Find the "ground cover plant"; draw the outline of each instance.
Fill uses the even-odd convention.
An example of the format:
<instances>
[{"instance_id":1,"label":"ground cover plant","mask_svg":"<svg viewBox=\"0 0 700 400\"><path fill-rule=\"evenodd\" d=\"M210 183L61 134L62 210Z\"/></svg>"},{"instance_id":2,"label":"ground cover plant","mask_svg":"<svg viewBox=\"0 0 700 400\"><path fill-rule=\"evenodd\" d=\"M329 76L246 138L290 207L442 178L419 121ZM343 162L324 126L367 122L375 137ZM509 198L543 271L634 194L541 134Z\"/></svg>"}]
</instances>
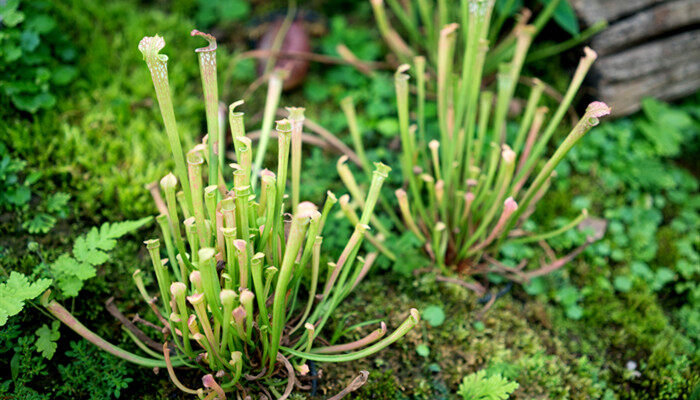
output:
<instances>
[{"instance_id":1,"label":"ground cover plant","mask_svg":"<svg viewBox=\"0 0 700 400\"><path fill-rule=\"evenodd\" d=\"M49 2L12 0L3 3L0 7L0 18L3 24L3 31L0 37L0 56L3 61L0 65L0 91L3 95L1 104L5 110L10 107L22 111L32 113L53 107L56 103L55 89L64 87L76 78L77 70L73 64L77 55L76 50L65 34L58 29L58 22L51 13L52 7Z\"/></svg>"},{"instance_id":2,"label":"ground cover plant","mask_svg":"<svg viewBox=\"0 0 700 400\"><path fill-rule=\"evenodd\" d=\"M489 52L490 25L495 1L462 1L461 32L457 23L447 23L445 4L437 8L440 18L421 17L425 21L439 20L442 24L436 42L426 48L437 49L426 56L416 56L388 25L382 2L374 1L373 8L380 30L391 48L400 58L411 63L400 66L395 75L395 85L401 148L400 162L405 188L395 191L405 229L411 232L425 248L444 275L496 274L522 283L561 267L585 248L585 244L567 255L535 268L526 268L529 260L518 260L518 265L506 265L499 261L501 247L511 242L541 242L575 227L587 216L587 212L554 231L535 234L522 230L522 225L532 213L549 188L556 167L577 142L611 110L605 103L593 102L550 157L545 157L545 151L597 55L587 47L562 100L551 118L546 119L547 108L539 105L546 85L535 78L516 134L507 135L506 121L528 50L536 33L541 29L540 19L528 26L529 12L523 12L512 33L500 43L513 42L510 60L501 63L493 85L483 91L488 56L498 52ZM358 156L365 154L350 99L343 104ZM426 116L426 88L436 88L436 120ZM416 99L415 111L410 113L409 69L414 70ZM356 186L349 169L338 163L339 174L348 187ZM467 286L482 295L487 291L479 282L469 282ZM545 21L554 9L548 6L540 17ZM433 69L426 71L426 60L431 60ZM365 157L361 166L367 171L368 165ZM401 19L401 7L393 7Z\"/></svg>"},{"instance_id":3,"label":"ground cover plant","mask_svg":"<svg viewBox=\"0 0 700 400\"><path fill-rule=\"evenodd\" d=\"M396 330L383 339L387 329L385 324L361 340L339 345L316 345L320 333L335 310L367 273L373 262L373 255L363 259L357 255L384 180L391 168L378 163L362 214L337 263L331 263L327 273L320 269L322 233L328 214L337 200L329 191L321 214L313 203L292 199L292 221L285 221L285 197L288 165L301 163L301 133L304 121L303 108L290 108L290 119L277 121L278 149L277 175L268 170L263 170L259 198L253 190L252 142L245 136L242 113L234 111L237 103L232 104L229 112L231 131L237 155L233 168L234 184L230 191L223 177L223 150L217 145L225 142L219 129L216 60L216 41L213 36L194 30L191 35L202 35L210 45L198 50L206 106L208 133L204 143L195 147L184 156L179 138L168 81L167 56L159 53L166 44L161 36L144 37L138 46L150 71L175 162L175 173L164 177L160 183L165 201L154 191L154 198L161 214L157 218L168 258L161 259L159 239L146 240L161 299L149 295L137 268L133 277L140 294L159 319L159 329L170 337L160 346L132 324L127 324L129 335L149 357L140 356L111 344L78 322L68 310L51 298L48 290L42 297L42 304L52 315L89 341L111 354L142 366L166 368L174 384L183 391L204 398L227 398L226 391L245 396L260 391L265 398L288 398L297 383L297 375L304 376L311 370L305 361L336 362L350 361L371 355L397 341L418 323L420 317L415 308ZM209 372L202 377L203 388L191 389L180 382L173 368L184 365ZM360 387L368 377L363 371L336 399ZM307 299L305 304L297 299L310 266L311 284L305 288ZM209 186L203 187L203 170L206 159ZM320 274L328 276L316 299ZM299 179L292 179L293 185L299 186ZM177 191L178 181L183 191Z\"/></svg>"}]
</instances>

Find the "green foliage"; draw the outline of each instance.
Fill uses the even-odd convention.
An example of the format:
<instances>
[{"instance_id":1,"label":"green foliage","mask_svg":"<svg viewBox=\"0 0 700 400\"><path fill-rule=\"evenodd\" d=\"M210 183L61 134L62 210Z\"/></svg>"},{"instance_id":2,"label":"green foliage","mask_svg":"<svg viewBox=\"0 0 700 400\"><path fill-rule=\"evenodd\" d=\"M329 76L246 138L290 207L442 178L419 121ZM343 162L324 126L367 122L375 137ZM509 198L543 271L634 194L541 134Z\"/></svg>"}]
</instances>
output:
<instances>
[{"instance_id":1,"label":"green foliage","mask_svg":"<svg viewBox=\"0 0 700 400\"><path fill-rule=\"evenodd\" d=\"M119 223L104 223L100 228L94 227L86 234L78 237L74 244L72 254L68 253L61 255L58 259L48 266L49 275L55 279L56 286L64 297L74 297L78 295L85 281L97 275L95 267L108 261L110 257L107 252L113 249L116 245L116 239L143 226L151 221L153 217L146 217L139 220L118 222Z\"/></svg>"},{"instance_id":2,"label":"green foliage","mask_svg":"<svg viewBox=\"0 0 700 400\"><path fill-rule=\"evenodd\" d=\"M15 319L12 322L0 328L0 369L0 397L7 396L12 399L42 400L55 399L70 399L83 398L108 399L119 398L123 391L132 380L124 362L110 355L100 353L93 345L86 341L75 341L70 343L70 349L64 353L55 353L60 321L54 321L49 328L45 323L34 333L23 332L30 321ZM48 363L47 354L53 356L52 363Z\"/></svg>"},{"instance_id":3,"label":"green foliage","mask_svg":"<svg viewBox=\"0 0 700 400\"><path fill-rule=\"evenodd\" d=\"M0 5L0 19L4 25L0 35L0 91L3 95L2 109L6 110L11 103L16 109L33 113L41 109L53 108L56 103L55 89L65 86L75 79L78 70L73 66L77 52L64 33L59 29L59 25L53 14L52 3L39 0L33 1L8 0Z\"/></svg>"},{"instance_id":4,"label":"green foliage","mask_svg":"<svg viewBox=\"0 0 700 400\"><path fill-rule=\"evenodd\" d=\"M486 371L482 370L475 373L465 376L459 388L458 393L465 400L504 400L508 399L511 393L516 390L519 386L517 382L512 382L498 374L486 377Z\"/></svg>"},{"instance_id":5,"label":"green foliage","mask_svg":"<svg viewBox=\"0 0 700 400\"><path fill-rule=\"evenodd\" d=\"M693 115L690 111L678 107L674 107L659 101L652 98L647 98L642 101L642 106L646 119L639 119L636 125L639 130L654 147L657 154L661 156L677 156L681 151L682 144L693 143L697 138L700 131L700 115ZM696 113L699 107L695 107Z\"/></svg>"},{"instance_id":6,"label":"green foliage","mask_svg":"<svg viewBox=\"0 0 700 400\"><path fill-rule=\"evenodd\" d=\"M411 232L404 232L399 236L395 237L387 243L387 247L395 254L400 254L401 258L394 263L382 256L378 261L378 266L391 270L401 276L407 277L412 275L413 271L430 266L430 261L422 249L420 240Z\"/></svg>"},{"instance_id":7,"label":"green foliage","mask_svg":"<svg viewBox=\"0 0 700 400\"><path fill-rule=\"evenodd\" d=\"M149 79L148 71L144 71L142 56L134 47L145 32L168 32L177 39L169 42L171 56L194 57L192 47L198 41L188 35L195 26L186 14L171 14L128 0L100 4L95 2L79 0L71 3L53 2L55 18L64 22L57 26L74 40L78 74L69 96L65 96L53 109L31 120L20 120L21 114L0 119L0 131L4 133L2 140L11 147L15 157L26 161L31 167L41 171L62 191L72 193L75 209L95 222L102 218L112 220L132 219L153 212L150 196L143 186L157 179L168 167L168 145L157 115L157 107L153 108L152 87L142 84ZM173 65L170 69L172 76L170 85L177 104L176 114L182 119L179 125L183 143L192 144L204 119L199 100L201 85L196 63L184 66ZM219 57L220 68L227 68L232 57ZM234 90L232 85L226 85L226 90Z\"/></svg>"},{"instance_id":8,"label":"green foliage","mask_svg":"<svg viewBox=\"0 0 700 400\"><path fill-rule=\"evenodd\" d=\"M111 399L120 397L123 389L127 388L133 378L129 377L126 366L124 361L100 351L96 347L84 340L70 342L70 350L66 351L66 356L76 359L69 364L57 366L64 384L58 390L58 394L71 398Z\"/></svg>"},{"instance_id":9,"label":"green foliage","mask_svg":"<svg viewBox=\"0 0 700 400\"><path fill-rule=\"evenodd\" d=\"M31 234L41 233L46 234L53 228L58 219L65 219L68 214L68 203L70 194L59 192L37 196L38 193L34 193L35 197L44 197L35 207L29 207L32 199L32 186L36 186L42 176L41 172L36 171L26 175L26 161L15 158L4 144L0 141L0 210L8 210L18 214L18 220L22 222L21 227Z\"/></svg>"},{"instance_id":10,"label":"green foliage","mask_svg":"<svg viewBox=\"0 0 700 400\"><path fill-rule=\"evenodd\" d=\"M564 307L567 317L571 318L576 320L581 318L583 314L583 310L578 303L581 297L579 291L576 287L572 286L564 286L557 291L556 296L556 300Z\"/></svg>"},{"instance_id":11,"label":"green foliage","mask_svg":"<svg viewBox=\"0 0 700 400\"><path fill-rule=\"evenodd\" d=\"M9 372L9 376L5 375L0 383L0 394L8 395L13 399L49 400L50 396L40 394L28 386L34 379L44 379L48 373L46 360L35 353L35 338L30 335L23 335L20 325L12 323L0 328L0 355L1 353L0 364L4 372Z\"/></svg>"},{"instance_id":12,"label":"green foliage","mask_svg":"<svg viewBox=\"0 0 700 400\"><path fill-rule=\"evenodd\" d=\"M26 301L34 299L47 289L53 284L61 296L68 297L75 297L82 288L85 281L95 276L96 272L95 267L108 261L109 257L108 251L112 250L116 245L115 239L139 228L149 222L153 218L148 217L135 221L126 221L112 224L106 223L99 228L92 228L87 234L77 238L72 253L65 253L61 255L52 263L48 265L42 263L36 267L33 274L34 282L30 283L30 279L26 275L16 271L11 272L6 282L0 284L0 327L6 323L8 317L18 314L24 307Z\"/></svg>"},{"instance_id":13,"label":"green foliage","mask_svg":"<svg viewBox=\"0 0 700 400\"><path fill-rule=\"evenodd\" d=\"M418 344L420 345L416 346L416 353L422 357L427 358L429 355L430 354L430 350L428 346L424 344Z\"/></svg>"},{"instance_id":14,"label":"green foliage","mask_svg":"<svg viewBox=\"0 0 700 400\"><path fill-rule=\"evenodd\" d=\"M250 12L250 4L244 0L215 0L211 1L203 0L197 0L196 3L195 21L200 28L208 28L216 24L229 24L240 21L249 16Z\"/></svg>"},{"instance_id":15,"label":"green foliage","mask_svg":"<svg viewBox=\"0 0 700 400\"><path fill-rule=\"evenodd\" d=\"M440 306L434 305L425 308L422 313L422 317L433 327L441 326L445 320L445 314L443 308Z\"/></svg>"},{"instance_id":16,"label":"green foliage","mask_svg":"<svg viewBox=\"0 0 700 400\"><path fill-rule=\"evenodd\" d=\"M564 30L573 36L580 34L580 27L575 12L570 4L569 0L561 0L555 9L552 17L557 24ZM495 6L496 10L499 14L503 14L507 16L513 16L523 8L524 4L524 0L496 0ZM537 0L537 3L545 6L554 0ZM529 0L527 6L530 7L536 2ZM506 8L509 4L510 7Z\"/></svg>"},{"instance_id":17,"label":"green foliage","mask_svg":"<svg viewBox=\"0 0 700 400\"><path fill-rule=\"evenodd\" d=\"M611 281L616 290L626 294L642 285L653 291L663 293L673 292L682 299L678 315L680 323L688 333L695 331L700 297L700 239L697 234L697 227L700 222L700 197L698 193L700 182L686 170L670 162L668 156L683 156L682 149L692 153L695 149L692 144L700 134L697 112L700 103L696 98L678 106L671 106L649 99L644 101L644 114L632 119L624 119L600 128L595 134L584 138L582 145L572 151L569 161L575 171L599 182L601 193L597 195L579 195L573 201L579 205L602 209L608 222L608 233L604 239L592 246L589 253L595 266L602 267L610 263L620 266ZM560 189L568 190L573 182L566 179ZM591 185L590 181L578 185ZM568 174L565 168L559 171Z\"/></svg>"},{"instance_id":18,"label":"green foliage","mask_svg":"<svg viewBox=\"0 0 700 400\"><path fill-rule=\"evenodd\" d=\"M586 207L604 216L608 223L607 235L585 252L587 264L580 264L581 269L533 282L526 288L561 303L569 317L564 299L575 299L583 312L579 322L554 321L554 325L563 328L562 335L577 335L585 345L575 345L597 363L614 358L639 362L638 371L610 369L609 383L626 389L618 392L620 398L687 398L698 380L696 371L699 360L698 334L700 326L698 290L700 240L696 234L700 217L698 205L698 179L680 165L685 157L694 158L697 151L696 138L700 131L697 123L698 97L681 104L672 106L648 99L644 101L644 114L610 123L584 138L558 170L563 178L558 182L553 194L556 203L569 203L578 208ZM576 295L559 295L575 284L581 288ZM580 188L597 187L595 192L581 193ZM544 218L547 213L535 213L535 218Z\"/></svg>"},{"instance_id":19,"label":"green foliage","mask_svg":"<svg viewBox=\"0 0 700 400\"><path fill-rule=\"evenodd\" d=\"M654 122L654 113L620 122L597 143L600 128L571 153L568 173L560 166L561 181L552 188L546 209L537 211L526 228L560 227L558 217L584 207L612 221L605 239L585 252L575 267L533 282L525 288L533 296L557 304L544 306L538 301L521 302L519 289L500 299L482 321L472 321L472 296L460 295L448 286L439 289L456 298L443 302L447 314L466 318L451 318L422 338L410 335L404 347L360 364L371 371L369 382L353 395L363 399L450 399L453 393L438 397L436 388L445 383L454 391L465 373L482 368L521 383L513 398L689 399L698 382L696 352L682 340L700 338L697 244L697 188L679 166L693 166L698 140L693 125L685 125L683 115L664 123ZM62 22L58 28L71 36L80 59L78 84L72 85L71 95L33 120L0 120L0 132L12 151L0 152L0 197L19 188L19 205L0 200L0 208L12 212L0 228L16 223L17 231L2 236L0 256L3 267L16 268L30 278L49 277L47 264L38 259L57 260L54 248L66 243L86 223L142 215L153 210L143 186L161 176L168 151L151 103L152 89L136 82L142 61L133 43L146 32L171 32L170 56L191 57L191 39L177 39L195 26L188 20L195 12L166 15L147 4L122 0L108 3L57 2L59 11L51 17ZM350 93L365 111L357 114L370 159L397 165L391 130L396 126L393 84L381 70L369 79L352 68L313 65L308 86L288 96L304 96L326 102L307 107L308 114L337 133L346 131L345 119L330 105ZM101 383L85 377L100 377L93 365L114 361L84 344L94 364L80 363L67 370L66 382L37 351L35 331L45 322L11 320L0 329L0 396L20 399L87 398L103 389ZM377 317L390 307L398 310L412 305L422 309L444 301L433 293L437 284L424 279L409 279L400 292L394 291L393 276L369 280L354 302L341 309L361 319ZM98 332L113 331L114 324L102 318L100 299L113 287L131 279L116 273L133 265L138 253L134 241L113 250L105 279L93 279L77 303ZM366 14L331 16L331 34L320 39L324 53L335 55L335 44L344 43L362 59L383 60L382 47L374 30L365 26L371 18ZM172 87L184 142L192 141L203 125L196 68L173 65ZM45 254L24 251L28 220L41 228L41 212L58 219L58 212L46 212L52 191L71 192L79 221L38 239ZM335 159L314 148L303 169L302 197L320 204L325 187L341 193L332 169ZM158 378L141 373L129 392L120 391L122 398L166 398L165 393L132 394L133 387L168 386L163 370ZM380 256L376 266L412 270L430 264L411 253L391 248L404 262L391 266ZM339 249L352 227L331 216L334 235L325 235L324 248ZM426 369L427 361L415 353L416 342L430 346L430 362L439 362L442 372ZM254 62L249 60L236 66L233 77L237 80L254 77ZM536 255L529 246L506 245L509 260ZM558 250L580 243L581 236L567 234L549 243ZM329 368L323 386L335 384L336 372L349 373L344 367ZM627 359L637 360L642 377L635 377L623 367ZM697 120L697 105L669 106ZM580 319L563 318L572 304L584 311ZM631 290L621 292L614 283L621 279L631 281ZM65 354L59 350L52 360L67 365ZM11 100L3 94L0 109L8 111ZM388 180L395 188L400 182L400 174L392 174ZM659 150L667 152L678 160L659 157ZM38 312L23 312L20 318L34 317ZM25 0L18 11L34 4ZM16 386L10 378L11 373L19 379ZM645 131L640 121L653 125ZM15 175L11 184L3 177ZM434 296L426 301L418 295Z\"/></svg>"},{"instance_id":20,"label":"green foliage","mask_svg":"<svg viewBox=\"0 0 700 400\"><path fill-rule=\"evenodd\" d=\"M26 301L34 299L47 289L51 284L51 280L45 278L39 279L32 283L30 283L28 278L23 274L12 271L6 282L0 283L0 326L4 325L7 321L8 317L18 314L24 307Z\"/></svg>"},{"instance_id":21,"label":"green foliage","mask_svg":"<svg viewBox=\"0 0 700 400\"><path fill-rule=\"evenodd\" d=\"M50 329L45 323L36 332L37 339L35 344L37 349L43 357L50 360L53 356L57 348L57 344L56 342L60 337L59 326L60 328L60 321L53 321Z\"/></svg>"},{"instance_id":22,"label":"green foliage","mask_svg":"<svg viewBox=\"0 0 700 400\"><path fill-rule=\"evenodd\" d=\"M30 233L34 234L39 233L45 233L49 232L56 222L56 218L48 214L42 213L38 213L40 214L35 214L32 218L24 222L21 226L25 229Z\"/></svg>"},{"instance_id":23,"label":"green foliage","mask_svg":"<svg viewBox=\"0 0 700 400\"><path fill-rule=\"evenodd\" d=\"M577 16L574 10L570 4L569 0L561 0L555 9L553 15L554 21L564 30L573 36L580 34L580 29ZM538 0L541 4L546 5L555 0Z\"/></svg>"},{"instance_id":24,"label":"green foliage","mask_svg":"<svg viewBox=\"0 0 700 400\"><path fill-rule=\"evenodd\" d=\"M31 197L31 192L30 185L40 178L40 174L34 174L26 179L22 183L20 175L26 167L26 161L19 159L13 158L4 144L0 141L0 208L7 210L15 209L27 204Z\"/></svg>"}]
</instances>

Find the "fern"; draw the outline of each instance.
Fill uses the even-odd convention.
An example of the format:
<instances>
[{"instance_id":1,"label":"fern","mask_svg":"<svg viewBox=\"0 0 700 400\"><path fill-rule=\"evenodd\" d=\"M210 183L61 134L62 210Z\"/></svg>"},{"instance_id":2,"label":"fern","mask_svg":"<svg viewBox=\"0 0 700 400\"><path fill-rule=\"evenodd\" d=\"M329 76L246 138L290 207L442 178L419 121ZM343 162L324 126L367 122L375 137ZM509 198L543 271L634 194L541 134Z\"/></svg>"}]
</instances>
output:
<instances>
[{"instance_id":1,"label":"fern","mask_svg":"<svg viewBox=\"0 0 700 400\"><path fill-rule=\"evenodd\" d=\"M99 229L94 227L85 235L78 237L73 247L72 256L69 252L62 255L48 266L48 273L54 279L42 278L30 283L29 278L20 272L12 271L7 281L0 284L0 326L4 325L10 317L19 313L24 307L26 301L34 299L47 289L53 283L64 297L75 297L83 287L85 281L96 275L96 266L105 263L109 258L108 252L116 246L116 239L150 222L152 216L137 220L114 223L104 223ZM42 353L49 358L48 353Z\"/></svg>"},{"instance_id":2,"label":"fern","mask_svg":"<svg viewBox=\"0 0 700 400\"><path fill-rule=\"evenodd\" d=\"M35 345L44 358L48 359L52 358L57 348L57 344L56 342L60 337L60 333L58 330L60 326L60 321L53 321L50 329L45 323L36 331L37 339Z\"/></svg>"},{"instance_id":3,"label":"fern","mask_svg":"<svg viewBox=\"0 0 700 400\"><path fill-rule=\"evenodd\" d=\"M23 274L12 271L7 281L0 284L0 326L4 325L9 317L18 314L24 307L25 301L33 299L38 296L49 287L51 283L51 279L40 279L30 284L29 279Z\"/></svg>"},{"instance_id":4,"label":"fern","mask_svg":"<svg viewBox=\"0 0 700 400\"><path fill-rule=\"evenodd\" d=\"M85 235L78 237L74 244L72 254L66 253L60 256L49 268L57 287L65 297L75 297L83 287L84 282L96 275L96 266L104 263L109 260L108 252L116 246L116 239L150 222L151 216L138 220L115 223L104 223L99 229L94 227Z\"/></svg>"},{"instance_id":5,"label":"fern","mask_svg":"<svg viewBox=\"0 0 700 400\"><path fill-rule=\"evenodd\" d=\"M499 373L486 377L486 371L482 370L464 377L457 393L465 400L504 400L508 399L511 393L516 390L520 385L516 382L512 382L503 377Z\"/></svg>"},{"instance_id":6,"label":"fern","mask_svg":"<svg viewBox=\"0 0 700 400\"><path fill-rule=\"evenodd\" d=\"M75 257L78 261L95 265L102 264L107 261L109 257L105 252L113 249L116 244L116 239L128 233L141 227L150 221L152 217L147 217L142 219L133 221L126 221L112 224L108 223L104 224L98 229L94 227L84 236L79 237L74 244L73 251Z\"/></svg>"}]
</instances>

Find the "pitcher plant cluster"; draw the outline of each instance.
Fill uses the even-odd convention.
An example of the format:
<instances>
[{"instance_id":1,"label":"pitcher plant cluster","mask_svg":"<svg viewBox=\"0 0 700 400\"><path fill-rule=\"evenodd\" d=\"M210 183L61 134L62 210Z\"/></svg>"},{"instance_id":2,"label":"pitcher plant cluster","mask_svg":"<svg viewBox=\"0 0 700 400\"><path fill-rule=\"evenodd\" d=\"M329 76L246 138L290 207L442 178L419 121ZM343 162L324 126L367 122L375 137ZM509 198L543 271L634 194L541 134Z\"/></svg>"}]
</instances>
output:
<instances>
[{"instance_id":1,"label":"pitcher plant cluster","mask_svg":"<svg viewBox=\"0 0 700 400\"><path fill-rule=\"evenodd\" d=\"M417 311L412 308L403 323L389 335L384 322L366 337L350 343L331 344L320 335L338 308L368 272L374 259L373 255L363 258L360 253L382 185L391 168L378 162L353 233L336 261L322 267L322 233L337 199L330 190L322 207L298 199L301 156L301 136L304 119L304 108L289 108L289 118L277 121L278 152L276 171L261 170L259 188L253 188L252 142L245 134L244 113L236 111L239 101L229 107L228 117L236 161L226 167L224 121L219 120L216 60L216 41L213 36L193 30L192 34L209 40L209 46L197 49L205 102L207 133L202 142L186 153L182 150L168 82L167 56L159 53L166 44L162 36L144 37L138 46L150 71L172 153L176 170L162 178L159 189L152 190L157 208L161 238L144 241L153 265L133 273L134 284L156 318L163 337L162 343L156 343L134 326L127 327L126 332L146 356L137 355L111 344L85 327L47 293L42 298L43 305L56 317L88 340L111 354L143 366L166 369L173 383L184 392L208 399L243 398L287 398L295 387L306 389L311 362L338 362L351 361L376 353L404 336L420 320ZM191 388L177 378L175 367L186 367L201 372L201 386ZM290 159L293 173L291 203L286 196ZM155 295L143 280L144 274L155 274ZM367 376L364 371L340 397L363 383ZM226 176L232 174L232 188Z\"/></svg>"},{"instance_id":2,"label":"pitcher plant cluster","mask_svg":"<svg viewBox=\"0 0 700 400\"><path fill-rule=\"evenodd\" d=\"M395 191L404 228L410 231L421 241L430 256L445 275L495 272L521 283L560 267L582 251L583 247L546 265L526 270L527 259L515 268L498 261L499 249L508 242L538 242L576 227L587 215L586 211L566 225L554 231L536 234L523 231L523 223L533 212L555 178L555 169L573 146L604 116L610 114L610 108L602 102L591 102L582 117L559 144L550 157L546 153L585 76L596 58L596 53L587 47L566 92L551 116L548 108L542 105L544 82L534 79L515 135L506 135L508 114L532 39L541 27L540 19L528 25L529 12L522 13L512 32L496 45L496 50L511 42L510 58L499 64L493 83L487 77L486 62L491 59L489 34L495 0L462 0L460 23L445 23L433 39L428 26L425 37L426 49L434 42L436 51L425 56L417 54L389 24L382 0L371 0L380 31L399 59L407 61L395 73L395 86L401 144L400 163L405 187ZM439 2L435 16L423 7L425 2L419 0L417 9L424 23L444 22L445 2ZM360 136L351 98L342 101L352 136ZM436 121L426 117L428 102L434 102L437 110ZM354 140L357 155L364 154L362 139ZM484 286L477 283L467 286L483 294ZM403 8L392 6L401 22ZM338 168L342 178L349 173ZM365 158L363 168L368 171L369 165ZM543 12L552 13L548 6Z\"/></svg>"}]
</instances>

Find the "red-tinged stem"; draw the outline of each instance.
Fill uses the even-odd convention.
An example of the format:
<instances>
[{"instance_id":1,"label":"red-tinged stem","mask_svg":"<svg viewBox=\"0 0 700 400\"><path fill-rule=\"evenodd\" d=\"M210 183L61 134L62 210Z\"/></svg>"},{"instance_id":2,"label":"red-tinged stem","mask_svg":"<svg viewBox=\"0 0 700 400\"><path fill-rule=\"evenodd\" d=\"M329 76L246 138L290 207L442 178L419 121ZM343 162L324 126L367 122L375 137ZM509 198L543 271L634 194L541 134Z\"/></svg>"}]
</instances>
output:
<instances>
[{"instance_id":1,"label":"red-tinged stem","mask_svg":"<svg viewBox=\"0 0 700 400\"><path fill-rule=\"evenodd\" d=\"M41 299L42 305L55 317L81 336L103 350L115 356L136 364L147 367L167 367L165 360L157 360L143 357L127 351L110 343L90 330L81 323L67 310L60 304L53 300L47 301L51 291L46 291ZM185 364L178 360L171 364L178 366Z\"/></svg>"},{"instance_id":2,"label":"red-tinged stem","mask_svg":"<svg viewBox=\"0 0 700 400\"><path fill-rule=\"evenodd\" d=\"M191 394L197 394L196 390L189 389L180 382L176 375L170 358L170 350L166 341L163 345L163 352L165 360L165 363L167 370L172 382L182 391Z\"/></svg>"},{"instance_id":3,"label":"red-tinged stem","mask_svg":"<svg viewBox=\"0 0 700 400\"><path fill-rule=\"evenodd\" d=\"M363 338L356 341L344 344L324 347L319 348L312 351L319 353L327 354L332 353L336 353L354 350L361 347L368 345L378 340L385 335L387 330L386 325L383 321L380 328L372 332L368 335Z\"/></svg>"},{"instance_id":4,"label":"red-tinged stem","mask_svg":"<svg viewBox=\"0 0 700 400\"><path fill-rule=\"evenodd\" d=\"M217 394L219 400L225 400L226 396L224 391L211 374L206 374L202 379L203 384L206 388L210 389Z\"/></svg>"}]
</instances>

